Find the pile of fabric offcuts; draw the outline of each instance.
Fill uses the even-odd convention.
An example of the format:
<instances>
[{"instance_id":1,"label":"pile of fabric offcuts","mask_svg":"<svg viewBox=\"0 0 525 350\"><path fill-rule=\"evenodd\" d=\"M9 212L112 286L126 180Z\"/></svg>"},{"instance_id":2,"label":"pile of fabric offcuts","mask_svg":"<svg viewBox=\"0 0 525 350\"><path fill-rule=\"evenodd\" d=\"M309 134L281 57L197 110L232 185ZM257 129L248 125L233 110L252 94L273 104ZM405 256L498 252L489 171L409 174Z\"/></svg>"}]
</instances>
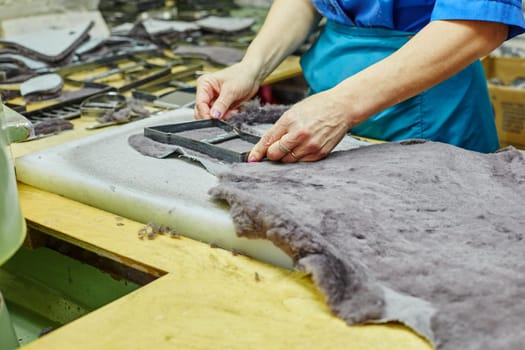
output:
<instances>
[{"instance_id":1,"label":"pile of fabric offcuts","mask_svg":"<svg viewBox=\"0 0 525 350\"><path fill-rule=\"evenodd\" d=\"M169 48L178 50L175 54L208 58L218 57L215 62L225 65L235 63L242 58L243 51L230 48L223 47L223 52L215 53L220 49L212 46L208 51L202 42L196 42L197 38L201 39L210 34L223 34L227 36L237 33L251 33L250 28L255 22L253 18L224 17L210 16L194 21L164 20L149 18L113 28L112 33L109 37L90 37L90 31L93 27L93 21L88 21L69 28L53 29L48 29L0 39L0 80L6 83L11 83L24 81L38 74L51 72L60 67L128 53ZM179 47L182 42L185 46Z\"/></svg>"},{"instance_id":2,"label":"pile of fabric offcuts","mask_svg":"<svg viewBox=\"0 0 525 350\"><path fill-rule=\"evenodd\" d=\"M207 58L213 57L213 51L220 47L234 57L223 62L217 62L225 65L237 62L241 59L245 48L253 37L255 33L251 28L256 19L247 17L229 17L210 16L193 21L167 20L152 18L148 18L132 24L128 23L113 28L112 34L135 38L151 42L161 47L175 50L174 54L192 57L195 49L199 50L195 56ZM245 41L240 39L246 36Z\"/></svg>"},{"instance_id":3,"label":"pile of fabric offcuts","mask_svg":"<svg viewBox=\"0 0 525 350\"><path fill-rule=\"evenodd\" d=\"M129 52L157 49L157 45L132 38L111 36L107 38L90 38L90 31L93 27L93 21L87 21L73 27L57 29L46 29L5 38L0 40L0 77L3 84L22 82L37 75L56 71L57 68L79 63L94 59L100 58L108 54L114 55Z\"/></svg>"},{"instance_id":4,"label":"pile of fabric offcuts","mask_svg":"<svg viewBox=\"0 0 525 350\"><path fill-rule=\"evenodd\" d=\"M241 60L244 50L220 45L207 45L207 40L226 39L233 35L253 34L251 27L255 22L254 18L206 16L197 20L160 19L150 16L141 17L136 14L138 21L114 28L109 36L97 36L93 19L69 26L30 31L0 39L0 94L4 103L16 111L26 115L33 123L43 124L34 127L38 130L46 130L48 135L74 127L67 119L79 117L82 101L94 95L106 93L110 90L127 91L134 88L140 89L147 83L154 87L156 79L161 84L169 84L170 69L177 65L194 67L194 72L205 64L228 66ZM146 94L133 93L133 98L150 103L152 97L144 98ZM173 75L173 85L182 89L183 81ZM99 121L99 124L112 125L119 121L118 115L111 123ZM98 69L94 76L82 76ZM124 85L115 83L120 78ZM131 105L138 105L130 100ZM57 104L56 110L51 108Z\"/></svg>"},{"instance_id":5,"label":"pile of fabric offcuts","mask_svg":"<svg viewBox=\"0 0 525 350\"><path fill-rule=\"evenodd\" d=\"M0 70L2 74L3 81L24 81L27 77L42 71L48 71L52 67L69 63L73 60L74 50L89 37L89 31L93 26L93 22L89 22L80 24L76 27L64 29L51 29L0 39Z\"/></svg>"}]
</instances>

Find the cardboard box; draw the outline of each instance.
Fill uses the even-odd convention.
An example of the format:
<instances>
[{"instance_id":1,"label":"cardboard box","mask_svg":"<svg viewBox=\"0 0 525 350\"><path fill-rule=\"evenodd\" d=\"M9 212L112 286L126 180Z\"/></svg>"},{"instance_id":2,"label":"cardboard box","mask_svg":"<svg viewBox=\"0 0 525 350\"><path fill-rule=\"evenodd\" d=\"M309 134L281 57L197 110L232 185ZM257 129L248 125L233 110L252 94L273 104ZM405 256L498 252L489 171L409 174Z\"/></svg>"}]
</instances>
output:
<instances>
[{"instance_id":1,"label":"cardboard box","mask_svg":"<svg viewBox=\"0 0 525 350\"><path fill-rule=\"evenodd\" d=\"M488 80L493 79L498 79L502 81L504 85L500 85L488 84L489 92L495 115L495 120L501 147L505 147L511 145L520 149L525 149L525 88L520 88L509 85L513 80L520 77L525 78L525 59L512 57L503 57L489 56L482 60L483 66Z\"/></svg>"}]
</instances>

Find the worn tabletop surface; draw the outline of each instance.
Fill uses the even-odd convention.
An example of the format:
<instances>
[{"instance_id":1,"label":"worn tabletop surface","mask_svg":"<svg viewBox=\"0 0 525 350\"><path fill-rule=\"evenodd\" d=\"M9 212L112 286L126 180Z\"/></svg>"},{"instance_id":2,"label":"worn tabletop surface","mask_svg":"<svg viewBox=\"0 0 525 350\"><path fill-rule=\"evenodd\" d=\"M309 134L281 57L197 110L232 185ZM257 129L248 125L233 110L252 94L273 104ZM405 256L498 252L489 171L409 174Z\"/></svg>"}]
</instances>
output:
<instances>
[{"instance_id":1,"label":"worn tabletop surface","mask_svg":"<svg viewBox=\"0 0 525 350\"><path fill-rule=\"evenodd\" d=\"M323 349L339 349L430 350L430 345L409 330L399 325L374 325L349 327L341 320L333 316L309 277L301 273L282 269L188 239L176 239L160 236L153 240L139 240L136 234L143 224L118 217L112 214L20 183L19 190L22 209L29 225L55 237L151 274L161 278L29 344L28 349L70 349L73 343L77 349L141 349L145 348L224 349L312 348Z\"/></svg>"}]
</instances>

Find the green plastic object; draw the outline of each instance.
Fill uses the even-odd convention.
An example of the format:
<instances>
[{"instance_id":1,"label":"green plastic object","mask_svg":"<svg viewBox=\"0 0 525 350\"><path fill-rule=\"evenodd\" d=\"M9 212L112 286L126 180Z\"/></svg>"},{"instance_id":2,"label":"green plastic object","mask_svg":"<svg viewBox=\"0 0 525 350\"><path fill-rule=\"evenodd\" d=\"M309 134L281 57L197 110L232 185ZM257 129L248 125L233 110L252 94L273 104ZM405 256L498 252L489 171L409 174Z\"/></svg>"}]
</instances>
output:
<instances>
[{"instance_id":1,"label":"green plastic object","mask_svg":"<svg viewBox=\"0 0 525 350\"><path fill-rule=\"evenodd\" d=\"M22 116L12 110L5 108L0 100L0 265L4 264L19 248L22 244L25 238L26 230L25 222L20 209L14 167L9 148L10 142L20 141L28 138L33 135L33 129L31 123ZM14 329L6 306L3 297L0 292L0 350L11 350L19 347L18 339Z\"/></svg>"},{"instance_id":2,"label":"green plastic object","mask_svg":"<svg viewBox=\"0 0 525 350\"><path fill-rule=\"evenodd\" d=\"M6 261L18 250L25 238L26 229L24 220L19 205L14 166L9 148L9 143L22 140L31 136L32 132L31 124L22 116L11 110L7 110L0 102L0 266Z\"/></svg>"},{"instance_id":3,"label":"green plastic object","mask_svg":"<svg viewBox=\"0 0 525 350\"><path fill-rule=\"evenodd\" d=\"M80 261L75 258L64 255L53 249L43 247L35 248L29 248L22 246L0 269L0 286L8 307L12 323L19 342L22 347L37 339L41 334L43 330L50 329L55 330L137 289L141 286L116 273L111 274L91 265L86 261ZM77 255L83 258L91 256L93 260L97 254L84 252L78 247ZM67 251L66 247L62 246L55 249ZM123 275L129 273L123 269Z\"/></svg>"},{"instance_id":4,"label":"green plastic object","mask_svg":"<svg viewBox=\"0 0 525 350\"><path fill-rule=\"evenodd\" d=\"M6 106L2 106L2 111L5 127L7 134L7 139L9 143L17 142L22 141L34 136L34 130L32 124L26 118L15 111Z\"/></svg>"},{"instance_id":5,"label":"green plastic object","mask_svg":"<svg viewBox=\"0 0 525 350\"><path fill-rule=\"evenodd\" d=\"M19 344L6 307L2 294L0 292L0 350L10 350L18 348Z\"/></svg>"}]
</instances>

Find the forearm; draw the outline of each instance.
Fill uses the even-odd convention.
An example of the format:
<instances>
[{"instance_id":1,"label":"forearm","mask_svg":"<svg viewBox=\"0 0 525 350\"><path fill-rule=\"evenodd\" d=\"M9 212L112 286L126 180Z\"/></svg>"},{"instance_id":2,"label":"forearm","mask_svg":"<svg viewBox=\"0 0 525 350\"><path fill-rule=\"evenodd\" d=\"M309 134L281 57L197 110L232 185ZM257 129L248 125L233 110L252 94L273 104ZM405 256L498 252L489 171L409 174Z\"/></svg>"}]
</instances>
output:
<instances>
[{"instance_id":1,"label":"forearm","mask_svg":"<svg viewBox=\"0 0 525 350\"><path fill-rule=\"evenodd\" d=\"M436 21L429 24L400 49L390 56L340 83L329 92L339 104L348 106L347 118L349 127L355 126L369 117L395 104L414 96L431 87L447 79L479 58L489 53L503 42L507 36L508 26L496 23L468 21Z\"/></svg>"},{"instance_id":2,"label":"forearm","mask_svg":"<svg viewBox=\"0 0 525 350\"><path fill-rule=\"evenodd\" d=\"M249 46L243 59L242 63L254 70L258 81L262 81L289 55L303 43L313 28L318 22L320 18L317 12L309 0L275 0L270 9L263 25L256 37Z\"/></svg>"}]
</instances>

